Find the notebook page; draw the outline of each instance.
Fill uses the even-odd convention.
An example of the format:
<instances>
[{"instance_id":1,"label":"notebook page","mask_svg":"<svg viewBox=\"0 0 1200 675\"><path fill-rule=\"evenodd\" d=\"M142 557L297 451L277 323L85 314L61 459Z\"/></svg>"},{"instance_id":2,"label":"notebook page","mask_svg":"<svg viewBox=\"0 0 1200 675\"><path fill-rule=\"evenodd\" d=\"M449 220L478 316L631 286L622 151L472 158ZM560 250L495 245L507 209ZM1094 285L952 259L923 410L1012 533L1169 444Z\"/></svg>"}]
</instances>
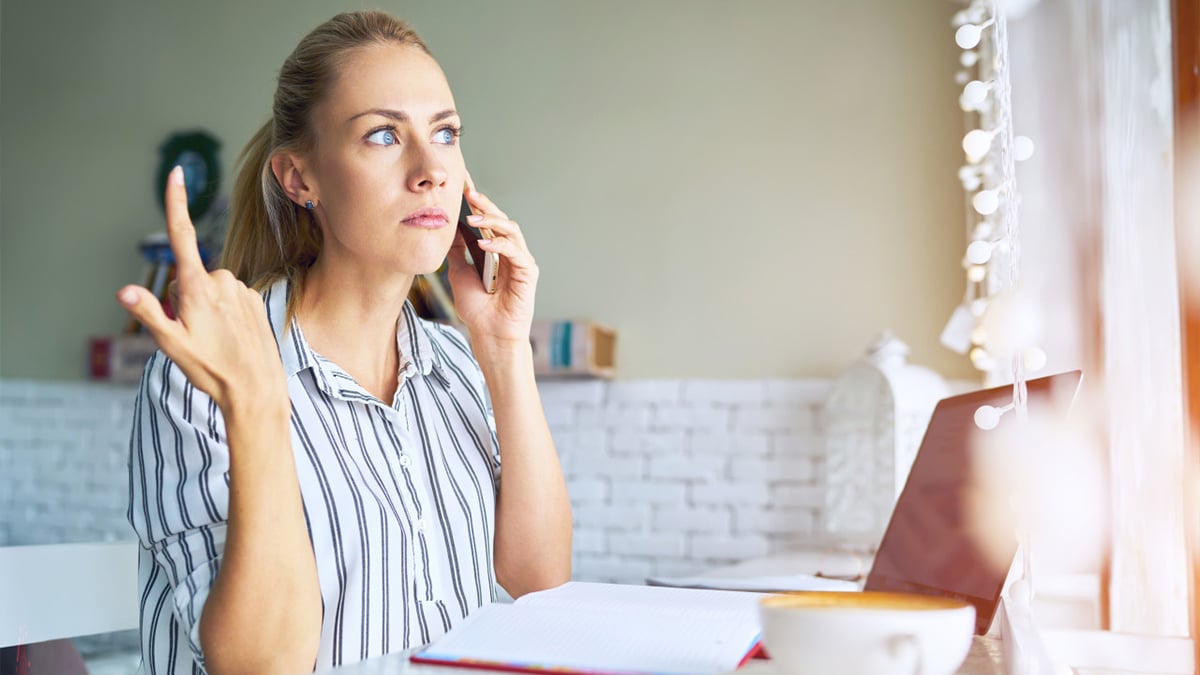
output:
<instances>
[{"instance_id":1,"label":"notebook page","mask_svg":"<svg viewBox=\"0 0 1200 675\"><path fill-rule=\"evenodd\" d=\"M747 625L679 612L666 622L659 614L644 614L635 610L606 608L580 611L571 608L493 604L482 608L421 653L420 657L444 660L476 660L499 664L561 668L604 673L716 674L735 669L756 640L758 629L756 624Z\"/></svg>"},{"instance_id":2,"label":"notebook page","mask_svg":"<svg viewBox=\"0 0 1200 675\"><path fill-rule=\"evenodd\" d=\"M516 601L516 605L554 607L584 611L603 608L634 612L665 612L674 615L703 615L721 617L725 623L758 627L758 602L768 594L733 591L642 586L638 585L579 582L572 581L555 588L525 595Z\"/></svg>"}]
</instances>

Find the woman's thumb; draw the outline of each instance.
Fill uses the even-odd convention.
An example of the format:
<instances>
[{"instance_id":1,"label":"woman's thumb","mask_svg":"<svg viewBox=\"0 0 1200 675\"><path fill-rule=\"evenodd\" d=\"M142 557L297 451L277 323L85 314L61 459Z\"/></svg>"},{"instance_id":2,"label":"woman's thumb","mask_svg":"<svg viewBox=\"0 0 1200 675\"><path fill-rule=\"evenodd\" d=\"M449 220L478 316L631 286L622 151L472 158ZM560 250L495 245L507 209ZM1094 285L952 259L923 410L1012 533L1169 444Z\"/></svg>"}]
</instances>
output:
<instances>
[{"instance_id":1,"label":"woman's thumb","mask_svg":"<svg viewBox=\"0 0 1200 675\"><path fill-rule=\"evenodd\" d=\"M160 301L146 289L135 285L130 285L122 288L117 294L117 299L135 320L146 326L161 348L164 338L173 327L174 322L165 315Z\"/></svg>"}]
</instances>

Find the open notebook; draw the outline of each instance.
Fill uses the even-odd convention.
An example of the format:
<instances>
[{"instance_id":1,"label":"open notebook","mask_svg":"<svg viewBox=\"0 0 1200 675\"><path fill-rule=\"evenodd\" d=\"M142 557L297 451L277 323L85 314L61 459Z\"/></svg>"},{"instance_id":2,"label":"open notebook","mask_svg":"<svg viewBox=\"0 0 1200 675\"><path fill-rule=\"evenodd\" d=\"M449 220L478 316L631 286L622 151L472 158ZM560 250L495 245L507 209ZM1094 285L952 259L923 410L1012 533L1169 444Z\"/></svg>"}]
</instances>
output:
<instances>
[{"instance_id":1,"label":"open notebook","mask_svg":"<svg viewBox=\"0 0 1200 675\"><path fill-rule=\"evenodd\" d=\"M759 638L758 602L763 595L752 593L577 582L570 582L559 587L523 596L511 604L492 604L479 609L437 641L410 657L417 663L543 673L548 670L596 675L667 674L716 674L734 670L758 650Z\"/></svg>"}]
</instances>

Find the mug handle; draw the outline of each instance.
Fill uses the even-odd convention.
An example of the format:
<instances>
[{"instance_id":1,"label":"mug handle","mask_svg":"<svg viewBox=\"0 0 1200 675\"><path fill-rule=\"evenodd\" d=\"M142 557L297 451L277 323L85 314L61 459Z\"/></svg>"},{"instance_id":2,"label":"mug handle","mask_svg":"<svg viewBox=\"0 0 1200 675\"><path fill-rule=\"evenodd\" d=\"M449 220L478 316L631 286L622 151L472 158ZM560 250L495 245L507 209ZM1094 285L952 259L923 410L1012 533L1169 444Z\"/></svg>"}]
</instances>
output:
<instances>
[{"instance_id":1,"label":"mug handle","mask_svg":"<svg viewBox=\"0 0 1200 675\"><path fill-rule=\"evenodd\" d=\"M894 658L902 659L902 663L912 663L908 671L913 675L921 675L923 669L922 656L919 642L916 636L911 634L899 634L891 637L886 641L890 655ZM903 669L896 672L905 672Z\"/></svg>"}]
</instances>

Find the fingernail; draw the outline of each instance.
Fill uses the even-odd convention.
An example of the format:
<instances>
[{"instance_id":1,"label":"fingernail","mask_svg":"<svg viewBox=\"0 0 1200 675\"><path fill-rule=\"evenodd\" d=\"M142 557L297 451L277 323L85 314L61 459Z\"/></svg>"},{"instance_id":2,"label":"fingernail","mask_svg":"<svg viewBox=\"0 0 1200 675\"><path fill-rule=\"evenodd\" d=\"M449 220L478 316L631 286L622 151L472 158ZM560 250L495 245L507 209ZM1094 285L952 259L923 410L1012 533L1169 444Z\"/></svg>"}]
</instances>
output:
<instances>
[{"instance_id":1,"label":"fingernail","mask_svg":"<svg viewBox=\"0 0 1200 675\"><path fill-rule=\"evenodd\" d=\"M132 305L136 303L138 295L133 289L126 289L119 293L119 300L126 305Z\"/></svg>"},{"instance_id":2,"label":"fingernail","mask_svg":"<svg viewBox=\"0 0 1200 675\"><path fill-rule=\"evenodd\" d=\"M171 182L177 185L181 185L184 183L184 179L183 170L181 166L177 165L172 170L170 178Z\"/></svg>"},{"instance_id":3,"label":"fingernail","mask_svg":"<svg viewBox=\"0 0 1200 675\"><path fill-rule=\"evenodd\" d=\"M477 214L467 215L467 222L477 223L483 220L483 216Z\"/></svg>"},{"instance_id":4,"label":"fingernail","mask_svg":"<svg viewBox=\"0 0 1200 675\"><path fill-rule=\"evenodd\" d=\"M491 239L480 239L476 242L481 245L489 245L493 242L492 241Z\"/></svg>"}]
</instances>

